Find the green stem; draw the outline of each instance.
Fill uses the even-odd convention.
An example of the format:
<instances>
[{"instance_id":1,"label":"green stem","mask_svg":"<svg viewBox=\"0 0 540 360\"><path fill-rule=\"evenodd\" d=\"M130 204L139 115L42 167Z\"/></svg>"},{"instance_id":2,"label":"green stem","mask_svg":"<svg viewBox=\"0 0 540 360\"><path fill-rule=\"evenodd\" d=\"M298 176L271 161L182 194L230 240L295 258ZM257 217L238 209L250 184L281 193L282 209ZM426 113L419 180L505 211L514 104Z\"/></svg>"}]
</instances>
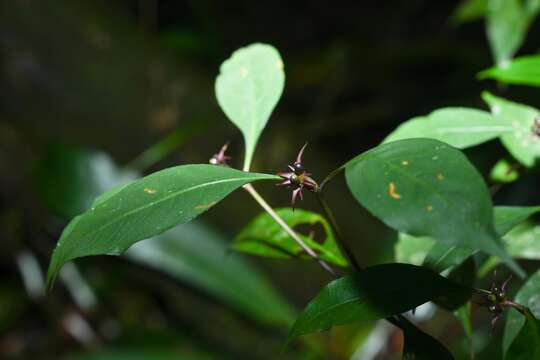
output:
<instances>
[{"instance_id":1,"label":"green stem","mask_svg":"<svg viewBox=\"0 0 540 360\"><path fill-rule=\"evenodd\" d=\"M348 242L344 238L339 227L336 222L335 217L333 213L325 199L321 191L320 192L321 187L319 187L315 193L317 199L336 237L338 243L340 247L347 257L352 266L358 271L362 270L362 268L358 262Z\"/></svg>"}]
</instances>

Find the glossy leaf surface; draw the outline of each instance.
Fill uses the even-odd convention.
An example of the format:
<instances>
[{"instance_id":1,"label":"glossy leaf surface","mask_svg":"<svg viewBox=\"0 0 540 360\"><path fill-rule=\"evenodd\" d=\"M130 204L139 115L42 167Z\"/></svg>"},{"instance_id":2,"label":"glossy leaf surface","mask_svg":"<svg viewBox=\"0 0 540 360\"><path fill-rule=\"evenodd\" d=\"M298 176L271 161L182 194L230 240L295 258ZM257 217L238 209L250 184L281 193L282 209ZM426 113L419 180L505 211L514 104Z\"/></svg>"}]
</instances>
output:
<instances>
[{"instance_id":1,"label":"glossy leaf surface","mask_svg":"<svg viewBox=\"0 0 540 360\"><path fill-rule=\"evenodd\" d=\"M228 118L240 129L244 136L246 151L244 165L244 170L248 170L258 139L279 99L284 88L285 76L283 69L284 65L279 53L275 48L269 45L256 43L235 51L230 58L221 65L220 72L215 83L215 90L218 103Z\"/></svg>"},{"instance_id":2,"label":"glossy leaf surface","mask_svg":"<svg viewBox=\"0 0 540 360\"><path fill-rule=\"evenodd\" d=\"M267 212L260 214L249 223L236 237L233 244L233 249L247 253L268 257L288 259L295 258L311 259L303 250L271 217ZM275 210L290 227L296 230L304 242L320 255L323 260L341 266L346 266L347 262L340 252L330 226L324 217L316 213L300 209L283 208Z\"/></svg>"},{"instance_id":3,"label":"glossy leaf surface","mask_svg":"<svg viewBox=\"0 0 540 360\"><path fill-rule=\"evenodd\" d=\"M425 268L407 264L385 264L367 268L361 272L344 277L331 282L312 300L298 317L289 334L289 342L302 335L328 329L333 326L346 324L357 321L371 321L402 313L429 301L457 293L467 293L469 290Z\"/></svg>"},{"instance_id":4,"label":"glossy leaf surface","mask_svg":"<svg viewBox=\"0 0 540 360\"><path fill-rule=\"evenodd\" d=\"M406 360L454 360L453 356L447 348L434 338L411 324L407 322L402 324L403 328L404 344L402 360Z\"/></svg>"},{"instance_id":5,"label":"glossy leaf surface","mask_svg":"<svg viewBox=\"0 0 540 360\"><path fill-rule=\"evenodd\" d=\"M493 209L489 193L481 176L467 159L462 152L440 141L428 139L409 139L381 145L360 155L345 165L347 183L355 198L375 216L394 229L415 236L428 236L450 246L459 246L477 249L499 257L517 272L523 274L519 267L504 250L493 224Z\"/></svg>"},{"instance_id":6,"label":"glossy leaf surface","mask_svg":"<svg viewBox=\"0 0 540 360\"><path fill-rule=\"evenodd\" d=\"M161 233L176 225L187 222L210 208L237 188L252 181L278 178L272 175L248 173L224 167L209 165L183 165L159 171L141 179L111 191L101 196L99 201L86 212L74 218L64 231L53 253L49 268L48 281L52 281L63 264L78 257L103 254L119 255L136 242Z\"/></svg>"},{"instance_id":7,"label":"glossy leaf surface","mask_svg":"<svg viewBox=\"0 0 540 360\"><path fill-rule=\"evenodd\" d=\"M464 108L444 108L435 111L427 116L419 117L414 118L403 123L386 138L383 143L404 139L415 138L430 138L445 142L457 148L465 148L480 144L498 137L500 134L511 131L512 127L507 123L501 120L497 120L492 117L490 113L476 109Z\"/></svg>"}]
</instances>

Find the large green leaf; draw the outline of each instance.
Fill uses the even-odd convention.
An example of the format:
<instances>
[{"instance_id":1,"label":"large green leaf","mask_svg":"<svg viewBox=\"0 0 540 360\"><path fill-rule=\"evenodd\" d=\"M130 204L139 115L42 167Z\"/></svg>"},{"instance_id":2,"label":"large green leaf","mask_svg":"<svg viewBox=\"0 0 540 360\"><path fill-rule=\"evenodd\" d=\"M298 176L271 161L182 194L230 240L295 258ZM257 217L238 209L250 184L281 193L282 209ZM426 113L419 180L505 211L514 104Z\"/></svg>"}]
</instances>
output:
<instances>
[{"instance_id":1,"label":"large green leaf","mask_svg":"<svg viewBox=\"0 0 540 360\"><path fill-rule=\"evenodd\" d=\"M289 334L288 343L301 335L328 329L333 326L346 324L357 321L371 321L399 314L414 308L428 301L452 295L456 293L468 293L469 289L461 286L425 268L407 264L399 264L395 263L370 267L360 272L332 281L312 300L298 317Z\"/></svg>"},{"instance_id":2,"label":"large green leaf","mask_svg":"<svg viewBox=\"0 0 540 360\"><path fill-rule=\"evenodd\" d=\"M289 259L295 257L311 259L303 250L275 221L270 215L265 212L260 214L249 223L236 237L233 244L233 249L252 254L268 257ZM346 266L347 262L340 252L330 226L324 217L316 213L299 209L282 208L275 210L291 228L296 229L302 239L308 245L319 254L322 259L340 266Z\"/></svg>"},{"instance_id":3,"label":"large green leaf","mask_svg":"<svg viewBox=\"0 0 540 360\"><path fill-rule=\"evenodd\" d=\"M495 62L499 66L504 67L520 47L525 37L528 27L529 21L525 14L520 0L489 0L487 9L486 20L486 29L488 38Z\"/></svg>"},{"instance_id":4,"label":"large green leaf","mask_svg":"<svg viewBox=\"0 0 540 360\"><path fill-rule=\"evenodd\" d=\"M526 56L517 58L513 60L508 64L504 66L496 66L482 71L478 76L482 79L489 78L509 84L540 86L540 55L535 55L531 56Z\"/></svg>"},{"instance_id":5,"label":"large green leaf","mask_svg":"<svg viewBox=\"0 0 540 360\"><path fill-rule=\"evenodd\" d=\"M244 136L246 151L244 163L244 170L249 170L250 163L259 137L279 99L284 88L285 76L283 69L283 63L279 53L274 47L264 44L253 44L233 52L231 57L221 65L220 72L215 83L215 90L217 99L220 106L229 119L240 129Z\"/></svg>"},{"instance_id":6,"label":"large green leaf","mask_svg":"<svg viewBox=\"0 0 540 360\"><path fill-rule=\"evenodd\" d=\"M130 248L125 255L136 262L149 266L177 278L188 282L214 296L223 300L237 309L265 323L281 325L290 325L293 319L294 311L275 291L269 282L256 269L252 267L237 254L228 253L228 242L207 225L195 220L172 229L151 239L139 242Z\"/></svg>"},{"instance_id":7,"label":"large green leaf","mask_svg":"<svg viewBox=\"0 0 540 360\"><path fill-rule=\"evenodd\" d=\"M485 92L483 92L483 98L489 105L494 118L504 121L512 126L514 130L501 136L501 140L510 153L521 163L528 167L532 167L540 156L540 138L533 134L532 128L535 119L540 113L537 109L524 105L512 102Z\"/></svg>"},{"instance_id":8,"label":"large green leaf","mask_svg":"<svg viewBox=\"0 0 540 360\"><path fill-rule=\"evenodd\" d=\"M482 177L467 159L462 152L440 141L428 139L408 139L381 145L358 156L345 165L347 183L355 198L374 215L396 230L416 236L428 236L446 244L478 249L501 258L516 272L523 276L523 272L504 249L493 226L493 211L490 196Z\"/></svg>"},{"instance_id":9,"label":"large green leaf","mask_svg":"<svg viewBox=\"0 0 540 360\"><path fill-rule=\"evenodd\" d=\"M406 321L401 323L404 337L403 360L453 360L454 358L447 348L434 338Z\"/></svg>"},{"instance_id":10,"label":"large green leaf","mask_svg":"<svg viewBox=\"0 0 540 360\"><path fill-rule=\"evenodd\" d=\"M48 280L50 284L63 264L78 257L103 254L118 255L138 241L157 235L176 225L187 222L207 210L237 188L252 181L277 178L277 176L244 172L225 167L201 164L178 166L159 171L132 183L112 190L90 209L81 215L74 218L64 231L53 253L49 267Z\"/></svg>"},{"instance_id":11,"label":"large green leaf","mask_svg":"<svg viewBox=\"0 0 540 360\"><path fill-rule=\"evenodd\" d=\"M495 182L500 183L510 183L516 181L519 177L519 173L516 168L505 159L501 159L494 165L490 172L490 179Z\"/></svg>"},{"instance_id":12,"label":"large green leaf","mask_svg":"<svg viewBox=\"0 0 540 360\"><path fill-rule=\"evenodd\" d=\"M528 218L534 214L540 212L540 207L521 207L499 206L494 208L495 224L495 229L498 234L503 237L503 242L507 245L507 250L511 256L519 258L532 258L530 253L539 247L535 242L530 240L530 232L523 236L523 233L509 234L509 231L525 221ZM440 243L435 243L426 254L424 264L434 270L440 272L446 269L460 264L467 258L475 253L475 250L466 247L452 246ZM430 240L423 240L426 242Z\"/></svg>"},{"instance_id":13,"label":"large green leaf","mask_svg":"<svg viewBox=\"0 0 540 360\"><path fill-rule=\"evenodd\" d=\"M413 138L431 138L442 141L461 149L477 145L495 138L502 134L513 130L510 124L501 120L494 119L490 113L480 110L465 108L444 108L435 111L427 116L414 118L403 123L384 140L383 143L404 139Z\"/></svg>"}]
</instances>

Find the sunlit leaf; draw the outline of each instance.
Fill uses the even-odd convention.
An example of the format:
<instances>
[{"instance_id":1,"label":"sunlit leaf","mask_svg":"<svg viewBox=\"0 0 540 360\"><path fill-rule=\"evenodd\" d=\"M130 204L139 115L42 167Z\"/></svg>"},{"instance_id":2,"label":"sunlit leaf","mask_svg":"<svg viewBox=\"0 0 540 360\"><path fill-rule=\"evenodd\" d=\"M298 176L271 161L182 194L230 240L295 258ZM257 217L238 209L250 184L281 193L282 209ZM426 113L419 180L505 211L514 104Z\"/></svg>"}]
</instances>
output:
<instances>
[{"instance_id":1,"label":"sunlit leaf","mask_svg":"<svg viewBox=\"0 0 540 360\"><path fill-rule=\"evenodd\" d=\"M488 190L480 174L467 159L462 152L440 141L428 139L409 139L381 145L358 156L345 165L347 183L355 198L375 216L394 229L415 236L428 236L450 246L459 246L477 249L499 257L515 271L523 276L523 272L504 249L493 225L493 208Z\"/></svg>"},{"instance_id":2,"label":"sunlit leaf","mask_svg":"<svg viewBox=\"0 0 540 360\"><path fill-rule=\"evenodd\" d=\"M495 118L502 120L513 127L514 131L502 135L501 140L510 153L521 163L528 167L532 167L540 156L540 137L534 134L532 128L535 119L540 113L537 109L524 105L512 102L485 92L483 95L484 100L489 104L492 113Z\"/></svg>"},{"instance_id":3,"label":"sunlit leaf","mask_svg":"<svg viewBox=\"0 0 540 360\"><path fill-rule=\"evenodd\" d=\"M409 235L405 233L398 233L398 240L395 245L395 261L403 263L407 263L415 265L422 265L427 254L434 244L434 240L428 237L417 237Z\"/></svg>"},{"instance_id":4,"label":"sunlit leaf","mask_svg":"<svg viewBox=\"0 0 540 360\"><path fill-rule=\"evenodd\" d=\"M478 74L479 78L482 79L490 78L505 83L523 85L540 86L540 55L533 55L531 56L526 56L517 58L509 62L503 66L496 66L485 70Z\"/></svg>"},{"instance_id":5,"label":"sunlit leaf","mask_svg":"<svg viewBox=\"0 0 540 360\"><path fill-rule=\"evenodd\" d=\"M383 143L404 139L415 138L430 138L445 142L457 148L465 148L477 145L495 138L502 134L514 130L506 121L494 119L490 113L480 110L465 108L444 108L435 111L427 116L414 118L403 123L386 138Z\"/></svg>"},{"instance_id":6,"label":"sunlit leaf","mask_svg":"<svg viewBox=\"0 0 540 360\"><path fill-rule=\"evenodd\" d=\"M210 208L240 186L253 181L268 179L278 179L277 176L244 172L225 167L209 165L183 165L159 171L125 186L111 190L111 196L103 196L101 201L81 215L74 218L64 231L53 253L49 267L48 280L50 284L63 264L78 257L103 254L118 255L138 241L157 235L175 226L189 221Z\"/></svg>"},{"instance_id":7,"label":"sunlit leaf","mask_svg":"<svg viewBox=\"0 0 540 360\"><path fill-rule=\"evenodd\" d=\"M228 242L207 225L197 220L174 228L153 238L137 243L128 250L125 255L129 258L141 264L154 268L182 281L186 281L233 306L238 310L247 314L265 323L281 325L290 325L293 319L293 310L275 291L266 278L237 254L228 252Z\"/></svg>"},{"instance_id":8,"label":"sunlit leaf","mask_svg":"<svg viewBox=\"0 0 540 360\"><path fill-rule=\"evenodd\" d=\"M495 182L502 183L510 183L516 181L519 177L519 173L506 159L501 159L495 164L490 173L490 179Z\"/></svg>"},{"instance_id":9,"label":"sunlit leaf","mask_svg":"<svg viewBox=\"0 0 540 360\"><path fill-rule=\"evenodd\" d=\"M240 129L244 137L246 150L244 164L244 170L248 170L260 135L265 126L281 95L284 87L285 77L283 69L284 65L279 53L274 47L264 44L253 44L233 52L231 57L221 65L220 72L215 83L215 90L217 99L220 106L229 119Z\"/></svg>"},{"instance_id":10,"label":"sunlit leaf","mask_svg":"<svg viewBox=\"0 0 540 360\"><path fill-rule=\"evenodd\" d=\"M247 253L268 257L288 259L295 257L307 259L311 259L295 241L265 212L260 214L247 225L236 237L233 244L233 249ZM320 255L321 259L340 266L346 266L347 262L340 252L329 224L320 214L299 209L283 208L275 210L290 227L296 230L304 242Z\"/></svg>"},{"instance_id":11,"label":"sunlit leaf","mask_svg":"<svg viewBox=\"0 0 540 360\"><path fill-rule=\"evenodd\" d=\"M522 44L529 25L529 21L524 13L522 5L520 0L488 0L488 5L486 17L486 31L496 65L504 67L517 51Z\"/></svg>"},{"instance_id":12,"label":"sunlit leaf","mask_svg":"<svg viewBox=\"0 0 540 360\"><path fill-rule=\"evenodd\" d=\"M469 289L465 288L425 268L407 264L399 264L395 263L370 267L360 272L332 281L312 300L298 317L289 334L288 343L301 335L328 329L333 326L346 324L357 321L371 321L402 313L429 301L459 293L469 293Z\"/></svg>"}]
</instances>

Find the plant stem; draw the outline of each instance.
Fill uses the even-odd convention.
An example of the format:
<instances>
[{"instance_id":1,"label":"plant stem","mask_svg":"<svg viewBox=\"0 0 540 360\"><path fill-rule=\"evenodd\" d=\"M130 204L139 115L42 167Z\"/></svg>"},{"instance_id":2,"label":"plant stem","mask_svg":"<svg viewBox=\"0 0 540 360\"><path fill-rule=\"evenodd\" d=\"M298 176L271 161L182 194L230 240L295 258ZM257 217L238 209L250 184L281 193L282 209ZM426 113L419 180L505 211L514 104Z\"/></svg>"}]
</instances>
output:
<instances>
[{"instance_id":1,"label":"plant stem","mask_svg":"<svg viewBox=\"0 0 540 360\"><path fill-rule=\"evenodd\" d=\"M332 228L337 240L339 245L348 258L349 261L353 267L357 270L362 270L362 268L356 259L352 250L347 241L343 237L335 219L334 215L320 190L320 186L315 193L317 199L324 213Z\"/></svg>"},{"instance_id":2,"label":"plant stem","mask_svg":"<svg viewBox=\"0 0 540 360\"><path fill-rule=\"evenodd\" d=\"M338 276L334 269L318 256L299 236L274 210L254 188L251 184L247 184L242 187L255 199L255 200L287 233L291 236L304 251L316 261L329 273L334 277L337 278Z\"/></svg>"},{"instance_id":3,"label":"plant stem","mask_svg":"<svg viewBox=\"0 0 540 360\"><path fill-rule=\"evenodd\" d=\"M343 170L344 166L341 166L333 171L322 181L317 190L318 193L322 192L323 189L326 184L331 180L340 172Z\"/></svg>"}]
</instances>

